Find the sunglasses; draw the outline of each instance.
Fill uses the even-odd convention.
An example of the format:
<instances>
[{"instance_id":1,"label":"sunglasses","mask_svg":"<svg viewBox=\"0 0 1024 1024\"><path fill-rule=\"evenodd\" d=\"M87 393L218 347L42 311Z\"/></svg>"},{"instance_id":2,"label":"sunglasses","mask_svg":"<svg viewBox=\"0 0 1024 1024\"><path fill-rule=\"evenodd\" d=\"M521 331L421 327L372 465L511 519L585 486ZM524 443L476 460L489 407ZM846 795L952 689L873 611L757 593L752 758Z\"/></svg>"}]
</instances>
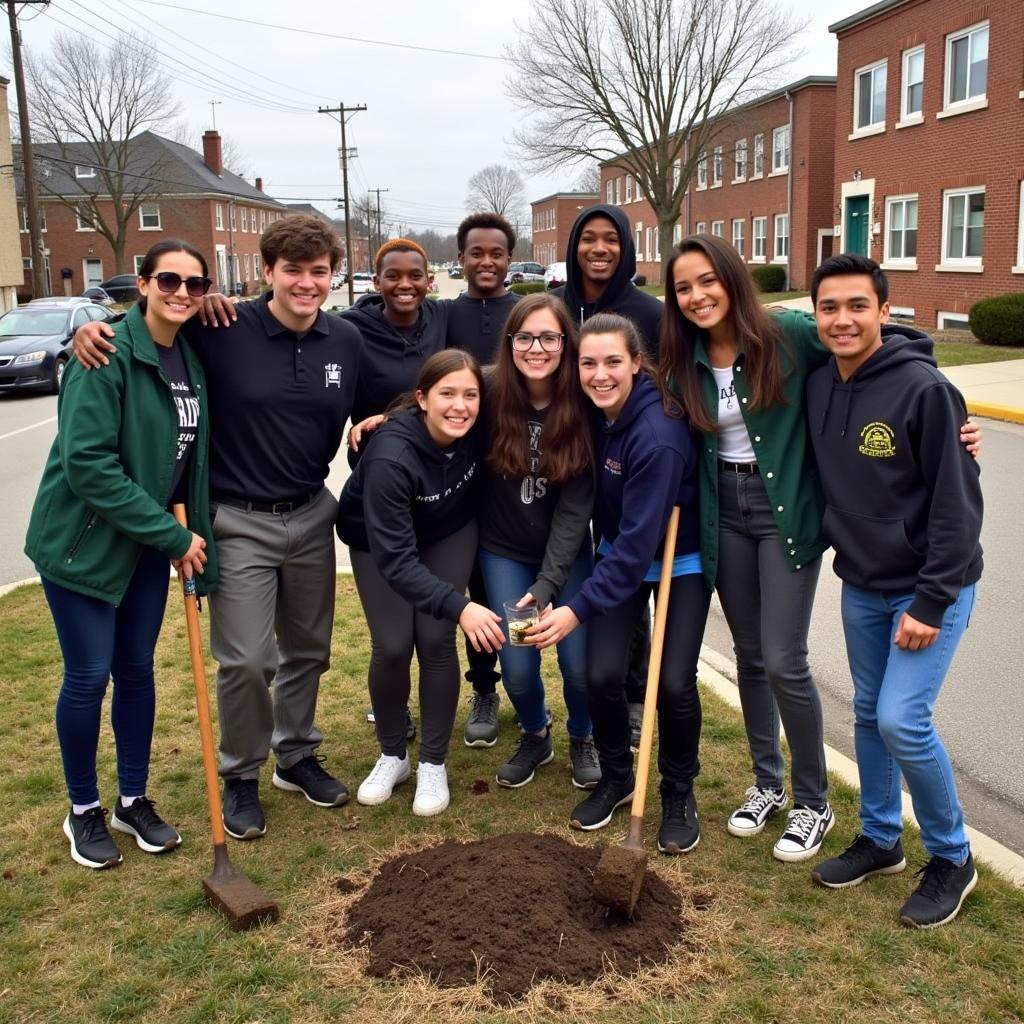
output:
<instances>
[{"instance_id":1,"label":"sunglasses","mask_svg":"<svg viewBox=\"0 0 1024 1024\"><path fill-rule=\"evenodd\" d=\"M200 297L208 293L213 281L207 277L194 276L185 278L174 272L161 272L154 275L139 275L155 281L159 290L164 293L171 294L176 293L184 281L187 293L190 297Z\"/></svg>"},{"instance_id":2,"label":"sunglasses","mask_svg":"<svg viewBox=\"0 0 1024 1024\"><path fill-rule=\"evenodd\" d=\"M535 335L527 332L517 332L509 336L514 350L523 353L528 352L533 346L534 342L538 342L544 352L556 352L561 349L565 334L553 332L544 332Z\"/></svg>"}]
</instances>

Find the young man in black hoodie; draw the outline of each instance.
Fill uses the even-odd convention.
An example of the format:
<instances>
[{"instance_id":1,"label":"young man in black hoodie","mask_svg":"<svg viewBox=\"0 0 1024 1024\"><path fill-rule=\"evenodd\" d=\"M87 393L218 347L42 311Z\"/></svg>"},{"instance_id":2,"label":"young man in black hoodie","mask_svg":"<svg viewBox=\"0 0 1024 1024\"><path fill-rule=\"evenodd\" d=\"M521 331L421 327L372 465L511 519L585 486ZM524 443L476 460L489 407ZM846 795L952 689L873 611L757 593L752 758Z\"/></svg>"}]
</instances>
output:
<instances>
[{"instance_id":1,"label":"young man in black hoodie","mask_svg":"<svg viewBox=\"0 0 1024 1024\"><path fill-rule=\"evenodd\" d=\"M834 889L856 885L871 875L898 873L907 866L901 845L901 776L906 779L929 859L920 884L899 913L904 925L928 928L951 922L978 881L949 760L932 722L932 709L959 641L968 624L982 567L981 547L982 497L977 465L958 439L966 414L964 399L936 368L930 337L908 327L888 328L888 283L875 261L847 253L825 261L813 275L811 290L819 336L834 358L807 380L807 407L812 440L826 499L824 531L836 550L834 569L843 581L842 614L854 694L856 751L861 785L861 834L842 855L818 865L811 873L816 882Z\"/></svg>"}]
</instances>

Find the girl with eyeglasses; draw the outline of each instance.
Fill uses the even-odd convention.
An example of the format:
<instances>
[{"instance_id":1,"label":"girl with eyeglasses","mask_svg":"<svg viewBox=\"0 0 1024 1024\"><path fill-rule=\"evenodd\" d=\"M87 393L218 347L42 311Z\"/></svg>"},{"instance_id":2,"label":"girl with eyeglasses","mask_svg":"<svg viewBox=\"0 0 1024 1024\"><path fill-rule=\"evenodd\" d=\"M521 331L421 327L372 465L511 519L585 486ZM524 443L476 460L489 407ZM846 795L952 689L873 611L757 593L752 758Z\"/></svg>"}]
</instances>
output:
<instances>
[{"instance_id":1,"label":"girl with eyeglasses","mask_svg":"<svg viewBox=\"0 0 1024 1024\"><path fill-rule=\"evenodd\" d=\"M480 563L491 611L506 617L505 604L542 611L551 605L562 606L574 597L593 567L589 526L593 503L593 476L589 426L576 365L576 329L563 300L544 292L523 298L511 311L488 387L485 411L488 450L480 514ZM534 646L508 643L499 652L503 682L523 729L516 751L496 772L499 785L516 789L532 781L536 769L554 758L539 652ZM586 702L586 631L581 628L558 645L557 655L567 713L572 783L580 789L590 789L601 779Z\"/></svg>"},{"instance_id":2,"label":"girl with eyeglasses","mask_svg":"<svg viewBox=\"0 0 1024 1024\"><path fill-rule=\"evenodd\" d=\"M157 855L178 847L182 837L158 815L146 789L155 710L153 656L167 601L169 563L196 581L200 594L216 586L217 568L208 511L208 420L203 369L178 329L197 312L210 283L205 258L188 243L168 239L150 248L138 273L139 301L115 327L115 347L107 373L92 373L73 360L64 377L58 403L58 434L49 454L31 516L25 550L40 574L64 659L64 674L56 709L56 726L71 805L63 826L75 862L96 870L118 864L122 857L108 829L99 794L96 766L102 703L109 679L114 678L111 717L116 749L119 793L109 820L114 829L131 835L143 851ZM180 501L186 505L191 530L179 525L169 508Z\"/></svg>"}]
</instances>

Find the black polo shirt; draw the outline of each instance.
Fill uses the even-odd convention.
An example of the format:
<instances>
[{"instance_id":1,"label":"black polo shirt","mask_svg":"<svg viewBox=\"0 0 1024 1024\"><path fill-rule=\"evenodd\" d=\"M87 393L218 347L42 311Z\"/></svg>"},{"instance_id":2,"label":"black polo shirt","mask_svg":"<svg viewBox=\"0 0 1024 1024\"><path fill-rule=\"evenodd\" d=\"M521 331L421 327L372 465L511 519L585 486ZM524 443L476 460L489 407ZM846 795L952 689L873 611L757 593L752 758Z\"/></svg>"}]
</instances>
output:
<instances>
[{"instance_id":1,"label":"black polo shirt","mask_svg":"<svg viewBox=\"0 0 1024 1024\"><path fill-rule=\"evenodd\" d=\"M362 347L360 332L344 320L320 311L313 326L301 336L282 325L269 310L270 290L256 300L237 304L238 321L229 328L204 328L195 317L186 324L186 335L200 356L206 372L211 426L210 477L210 502L226 499L272 502L288 500L320 489L340 444L353 401Z\"/></svg>"},{"instance_id":2,"label":"black polo shirt","mask_svg":"<svg viewBox=\"0 0 1024 1024\"><path fill-rule=\"evenodd\" d=\"M520 299L518 294L507 292L504 296L494 299L471 298L464 292L453 300L447 300L448 312L446 347L463 349L472 353L481 365L491 364L496 361L505 323L511 310Z\"/></svg>"}]
</instances>

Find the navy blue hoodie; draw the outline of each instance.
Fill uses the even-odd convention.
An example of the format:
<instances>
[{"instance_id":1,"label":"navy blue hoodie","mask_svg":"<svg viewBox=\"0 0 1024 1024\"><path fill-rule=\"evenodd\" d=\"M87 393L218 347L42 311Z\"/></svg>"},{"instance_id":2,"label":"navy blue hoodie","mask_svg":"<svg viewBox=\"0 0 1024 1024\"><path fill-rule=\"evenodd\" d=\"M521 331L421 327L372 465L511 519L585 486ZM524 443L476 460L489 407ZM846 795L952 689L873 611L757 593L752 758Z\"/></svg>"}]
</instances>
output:
<instances>
[{"instance_id":1,"label":"navy blue hoodie","mask_svg":"<svg viewBox=\"0 0 1024 1024\"><path fill-rule=\"evenodd\" d=\"M419 610L457 622L469 599L433 574L420 561L420 551L457 532L475 517L477 509L477 482L480 454L478 427L446 449L432 440L418 408L401 410L370 435L364 454L346 483L339 500L336 528L341 541L358 550L370 552L380 573L395 592Z\"/></svg>"},{"instance_id":2,"label":"navy blue hoodie","mask_svg":"<svg viewBox=\"0 0 1024 1024\"><path fill-rule=\"evenodd\" d=\"M636 255L628 217L617 206L597 205L583 210L577 218L571 230L566 257L567 283L551 292L564 300L578 326L597 312L617 313L630 319L638 329L647 355L656 366L658 359L660 328L665 306L659 299L642 291L631 282L636 272ZM620 257L617 269L596 302L586 302L583 298L583 276L577 256L580 236L586 223L595 216L602 216L611 220L617 227L620 241Z\"/></svg>"},{"instance_id":3,"label":"navy blue hoodie","mask_svg":"<svg viewBox=\"0 0 1024 1024\"><path fill-rule=\"evenodd\" d=\"M844 382L833 359L810 376L807 383L807 408L813 448L826 499L824 533L836 550L834 572L855 587L878 591L916 591L907 614L928 625L940 628L944 612L964 586L979 580L983 566L979 541L983 507L978 465L958 439L967 412L961 395L936 367L931 338L919 331L901 326L883 329L883 344Z\"/></svg>"},{"instance_id":4,"label":"navy blue hoodie","mask_svg":"<svg viewBox=\"0 0 1024 1024\"><path fill-rule=\"evenodd\" d=\"M623 602L640 587L655 558L659 556L672 506L682 506L675 555L698 552L697 501L698 450L686 422L666 416L658 388L645 373L635 376L633 388L618 418L611 424L599 419L594 432L595 466L598 474L594 518L596 529L613 550L598 561L593 573L568 605L580 622L606 613Z\"/></svg>"}]
</instances>

